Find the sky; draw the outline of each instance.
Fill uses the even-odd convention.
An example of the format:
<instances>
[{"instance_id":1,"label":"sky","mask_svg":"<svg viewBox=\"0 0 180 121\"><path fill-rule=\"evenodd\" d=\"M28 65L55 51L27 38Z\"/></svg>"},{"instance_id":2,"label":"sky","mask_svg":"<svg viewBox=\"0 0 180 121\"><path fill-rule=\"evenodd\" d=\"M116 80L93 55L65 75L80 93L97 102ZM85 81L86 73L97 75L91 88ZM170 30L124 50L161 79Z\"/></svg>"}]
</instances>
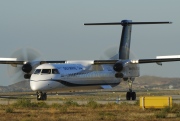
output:
<instances>
[{"instance_id":1,"label":"sky","mask_svg":"<svg viewBox=\"0 0 180 121\"><path fill-rule=\"evenodd\" d=\"M102 22L119 22L126 19L136 22L157 21L170 21L174 24L148 25L135 25L132 27L131 46L131 51L135 56L136 58L143 59L155 58L156 56L163 55L176 55L180 54L180 18L179 14L180 8L180 0L151 0L147 1L143 0L135 0L137 1L129 0L79 0L0 0L0 57L11 57L13 52L14 52L19 48L33 48L41 53L41 57L45 60L88 60L101 59L107 49L113 47L118 47L121 35L122 26L84 26L83 23ZM148 75L162 77L180 77L180 62L171 62L167 63L163 63L163 67L156 64L144 64L140 65L141 71L140 70L141 76ZM6 86L15 83L12 78L9 77L7 71L7 65L0 65L0 86Z\"/></svg>"}]
</instances>

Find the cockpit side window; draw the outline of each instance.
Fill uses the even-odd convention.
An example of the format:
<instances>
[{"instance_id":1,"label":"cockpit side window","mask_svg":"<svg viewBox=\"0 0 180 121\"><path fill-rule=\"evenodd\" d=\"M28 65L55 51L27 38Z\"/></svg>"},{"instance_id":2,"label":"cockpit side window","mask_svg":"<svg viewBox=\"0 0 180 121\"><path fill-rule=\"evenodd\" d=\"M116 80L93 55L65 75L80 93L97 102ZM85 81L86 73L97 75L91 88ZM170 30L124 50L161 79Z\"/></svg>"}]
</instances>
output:
<instances>
[{"instance_id":1,"label":"cockpit side window","mask_svg":"<svg viewBox=\"0 0 180 121\"><path fill-rule=\"evenodd\" d=\"M41 75L42 74L51 74L51 69L42 69Z\"/></svg>"},{"instance_id":2,"label":"cockpit side window","mask_svg":"<svg viewBox=\"0 0 180 121\"><path fill-rule=\"evenodd\" d=\"M36 69L34 73L35 74L40 74L41 70L42 69Z\"/></svg>"},{"instance_id":3,"label":"cockpit side window","mask_svg":"<svg viewBox=\"0 0 180 121\"><path fill-rule=\"evenodd\" d=\"M58 69L52 69L52 74L59 74L59 73Z\"/></svg>"}]
</instances>

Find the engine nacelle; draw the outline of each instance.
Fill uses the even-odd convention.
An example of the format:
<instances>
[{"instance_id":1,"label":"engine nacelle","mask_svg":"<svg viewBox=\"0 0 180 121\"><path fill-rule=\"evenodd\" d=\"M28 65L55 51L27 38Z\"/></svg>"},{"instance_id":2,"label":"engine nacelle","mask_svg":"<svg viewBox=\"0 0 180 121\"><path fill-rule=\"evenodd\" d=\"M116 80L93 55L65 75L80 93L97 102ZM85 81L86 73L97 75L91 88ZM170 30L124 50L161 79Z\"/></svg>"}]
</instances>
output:
<instances>
[{"instance_id":1,"label":"engine nacelle","mask_svg":"<svg viewBox=\"0 0 180 121\"><path fill-rule=\"evenodd\" d=\"M31 64L28 63L22 66L22 71L26 73L30 73L32 71L32 67Z\"/></svg>"},{"instance_id":2,"label":"engine nacelle","mask_svg":"<svg viewBox=\"0 0 180 121\"><path fill-rule=\"evenodd\" d=\"M117 72L121 72L123 69L123 63L119 62L118 61L115 65L114 63L113 69Z\"/></svg>"},{"instance_id":3,"label":"engine nacelle","mask_svg":"<svg viewBox=\"0 0 180 121\"><path fill-rule=\"evenodd\" d=\"M123 78L124 76L124 74L122 73L116 73L115 76L117 78Z\"/></svg>"},{"instance_id":4,"label":"engine nacelle","mask_svg":"<svg viewBox=\"0 0 180 121\"><path fill-rule=\"evenodd\" d=\"M25 74L24 77L26 79L30 79L31 75L32 74Z\"/></svg>"}]
</instances>

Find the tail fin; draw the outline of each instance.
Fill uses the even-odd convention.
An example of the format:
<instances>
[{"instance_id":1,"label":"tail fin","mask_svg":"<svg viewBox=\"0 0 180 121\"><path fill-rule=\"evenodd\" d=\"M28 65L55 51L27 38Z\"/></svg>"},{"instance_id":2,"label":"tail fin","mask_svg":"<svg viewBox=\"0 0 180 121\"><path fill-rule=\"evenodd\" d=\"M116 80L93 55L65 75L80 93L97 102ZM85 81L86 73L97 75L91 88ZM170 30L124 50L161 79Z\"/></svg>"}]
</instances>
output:
<instances>
[{"instance_id":1,"label":"tail fin","mask_svg":"<svg viewBox=\"0 0 180 121\"><path fill-rule=\"evenodd\" d=\"M121 37L119 49L119 59L125 60L123 59L129 59L130 46L131 38L131 33L132 25L130 24L122 24L123 28L122 27L122 32ZM130 23L133 21L129 20L122 20L121 23Z\"/></svg>"},{"instance_id":2,"label":"tail fin","mask_svg":"<svg viewBox=\"0 0 180 121\"><path fill-rule=\"evenodd\" d=\"M133 25L142 24L169 24L173 22L132 22L132 20L122 20L121 22L107 23L88 23L83 25L121 25L123 26L122 30L121 41L120 39L119 54L119 59L125 60L123 59L129 59L130 46L131 38L131 33L132 25L135 24Z\"/></svg>"}]
</instances>

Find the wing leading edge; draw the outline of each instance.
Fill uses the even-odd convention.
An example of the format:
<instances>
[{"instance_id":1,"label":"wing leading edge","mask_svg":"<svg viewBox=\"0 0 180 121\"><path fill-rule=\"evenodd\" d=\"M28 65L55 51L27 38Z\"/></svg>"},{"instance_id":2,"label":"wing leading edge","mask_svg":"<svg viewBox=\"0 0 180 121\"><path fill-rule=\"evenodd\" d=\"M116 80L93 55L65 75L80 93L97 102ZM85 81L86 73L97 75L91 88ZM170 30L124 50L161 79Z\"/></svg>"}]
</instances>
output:
<instances>
[{"instance_id":1,"label":"wing leading edge","mask_svg":"<svg viewBox=\"0 0 180 121\"><path fill-rule=\"evenodd\" d=\"M165 58L161 59L143 59L135 60L131 60L131 63L135 64L139 64L152 63L166 62L179 61L180 61L180 58Z\"/></svg>"},{"instance_id":2,"label":"wing leading edge","mask_svg":"<svg viewBox=\"0 0 180 121\"><path fill-rule=\"evenodd\" d=\"M133 60L129 60L130 63L135 64L139 64L152 63L167 62L180 61L180 58L159 58L157 59L141 59ZM121 60L83 60L85 61L80 61L81 62L87 62L91 64L114 64L119 61ZM24 61L8 60L1 60L0 58L0 64L13 64L22 65L28 63L32 63L30 62ZM36 61L40 63L38 64L51 63L64 63L68 64L68 63L73 61L64 60L60 61ZM73 62L75 63L78 62L78 61Z\"/></svg>"}]
</instances>

